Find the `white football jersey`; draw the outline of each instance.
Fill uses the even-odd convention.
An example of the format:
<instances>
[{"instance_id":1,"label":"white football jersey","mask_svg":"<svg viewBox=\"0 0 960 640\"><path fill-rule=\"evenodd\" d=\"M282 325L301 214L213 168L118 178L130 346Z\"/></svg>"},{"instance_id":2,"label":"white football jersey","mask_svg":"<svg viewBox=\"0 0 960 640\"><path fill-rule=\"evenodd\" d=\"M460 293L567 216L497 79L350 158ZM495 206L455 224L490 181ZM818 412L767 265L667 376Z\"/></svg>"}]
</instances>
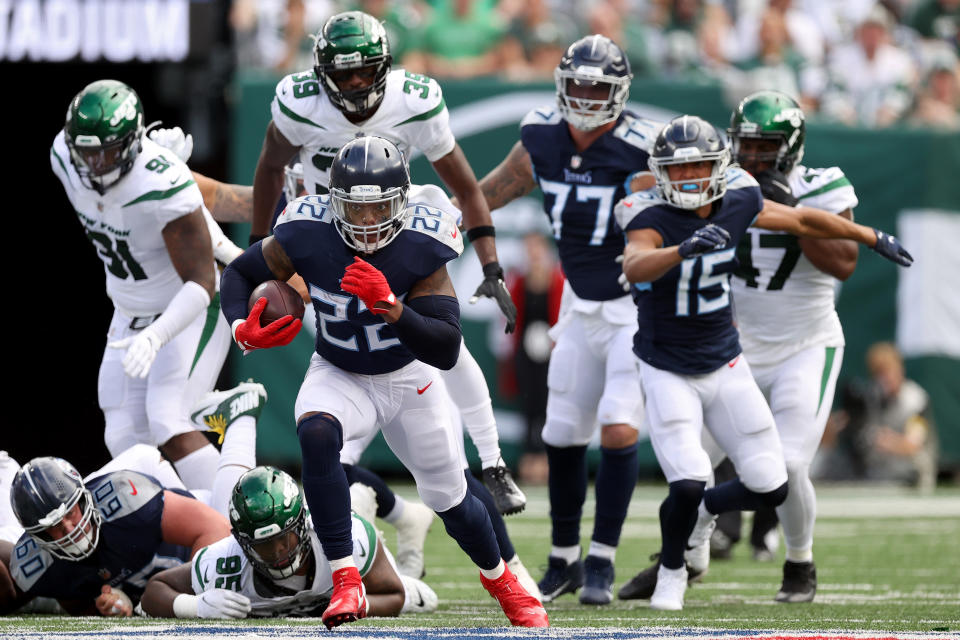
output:
<instances>
[{"instance_id":1,"label":"white football jersey","mask_svg":"<svg viewBox=\"0 0 960 640\"><path fill-rule=\"evenodd\" d=\"M52 169L61 182L81 224L104 264L107 293L117 310L128 317L156 315L162 312L184 284L171 260L162 235L163 228L171 221L203 207L201 194L187 166L170 151L144 136L142 140L143 147L130 171L102 195L95 190L84 186L70 159L63 130L55 138L50 154Z\"/></svg>"},{"instance_id":2,"label":"white football jersey","mask_svg":"<svg viewBox=\"0 0 960 640\"><path fill-rule=\"evenodd\" d=\"M765 365L774 364L805 348L816 345L841 346L845 344L841 325L834 306L836 279L818 269L804 256L794 235L750 227L737 252L740 269L732 280L734 307L744 353L750 364ZM813 169L798 165L788 175L789 184L800 205L813 207L837 214L859 204L853 187L839 167ZM744 243L750 243L748 252Z\"/></svg>"},{"instance_id":3,"label":"white football jersey","mask_svg":"<svg viewBox=\"0 0 960 640\"><path fill-rule=\"evenodd\" d=\"M417 147L432 162L448 154L455 147L455 140L449 125L449 116L439 84L433 79L394 68L388 73L384 98L374 115L360 124L353 124L331 103L312 70L289 75L279 82L271 107L272 118L275 126L291 144L301 147L300 158L304 173L304 187L308 193L326 193L329 180L329 169L338 150L345 144L356 137L368 135L380 136L394 142L409 161L410 150Z\"/></svg>"},{"instance_id":4,"label":"white football jersey","mask_svg":"<svg viewBox=\"0 0 960 640\"><path fill-rule=\"evenodd\" d=\"M217 588L233 590L247 597L251 604L250 617L319 616L326 607L333 589L331 569L309 517L307 517L307 529L315 563L312 578L310 574L279 580L271 580L255 571L235 537L230 536L200 550L192 561L191 580L194 594ZM353 513L352 520L353 558L361 576L365 576L373 565L377 551L377 534L374 526ZM302 587L293 586L300 580ZM312 579L308 585L304 579Z\"/></svg>"}]
</instances>

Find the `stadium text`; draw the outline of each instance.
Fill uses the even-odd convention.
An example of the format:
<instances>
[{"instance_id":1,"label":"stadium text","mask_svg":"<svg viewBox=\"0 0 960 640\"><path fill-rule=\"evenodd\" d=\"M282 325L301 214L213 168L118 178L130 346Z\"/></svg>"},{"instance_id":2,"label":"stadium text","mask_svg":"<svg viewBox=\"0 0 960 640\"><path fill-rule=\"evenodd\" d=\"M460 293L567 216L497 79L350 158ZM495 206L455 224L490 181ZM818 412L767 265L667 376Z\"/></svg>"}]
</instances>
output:
<instances>
[{"instance_id":1,"label":"stadium text","mask_svg":"<svg viewBox=\"0 0 960 640\"><path fill-rule=\"evenodd\" d=\"M67 61L78 57L85 61L105 60L115 62L181 61L188 55L190 41L189 0L143 0L135 2L119 0L0 0L0 58L12 61Z\"/></svg>"}]
</instances>

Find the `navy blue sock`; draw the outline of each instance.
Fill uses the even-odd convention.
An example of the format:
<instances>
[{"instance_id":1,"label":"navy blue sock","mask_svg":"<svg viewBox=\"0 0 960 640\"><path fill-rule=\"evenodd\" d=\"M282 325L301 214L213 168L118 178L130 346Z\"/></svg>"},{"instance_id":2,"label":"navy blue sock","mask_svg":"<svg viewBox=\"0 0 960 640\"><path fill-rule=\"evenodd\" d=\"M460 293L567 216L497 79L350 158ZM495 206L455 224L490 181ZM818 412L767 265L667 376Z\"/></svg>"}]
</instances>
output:
<instances>
[{"instance_id":1,"label":"navy blue sock","mask_svg":"<svg viewBox=\"0 0 960 640\"><path fill-rule=\"evenodd\" d=\"M680 480L669 484L669 495L661 506L660 514L662 542L661 565L669 569L678 569L684 566L683 556L688 538L697 520L698 508L704 492L705 482L692 480Z\"/></svg>"},{"instance_id":2,"label":"navy blue sock","mask_svg":"<svg viewBox=\"0 0 960 640\"><path fill-rule=\"evenodd\" d=\"M548 488L552 526L552 545L566 547L580 545L580 523L583 505L586 497L587 479L586 446L557 447L545 445L549 465Z\"/></svg>"},{"instance_id":3,"label":"navy blue sock","mask_svg":"<svg viewBox=\"0 0 960 640\"><path fill-rule=\"evenodd\" d=\"M298 423L297 431L302 453L302 484L315 529L328 559L338 559L351 556L353 551L349 485L339 458L339 452L342 446L342 428L338 420L327 414L316 414Z\"/></svg>"},{"instance_id":4,"label":"navy blue sock","mask_svg":"<svg viewBox=\"0 0 960 640\"><path fill-rule=\"evenodd\" d=\"M711 488L704 493L704 504L710 513L717 514L733 510L752 511L765 506L774 507L780 504L785 500L787 493L787 482L771 492L763 493L757 493L750 490L743 484L739 477Z\"/></svg>"},{"instance_id":5,"label":"navy blue sock","mask_svg":"<svg viewBox=\"0 0 960 640\"><path fill-rule=\"evenodd\" d=\"M466 468L465 475L468 486L468 491L478 498L483 504L489 516L503 560L510 560L515 554L515 550L509 537L503 518L498 509L490 492L482 482L477 479Z\"/></svg>"},{"instance_id":6,"label":"navy blue sock","mask_svg":"<svg viewBox=\"0 0 960 640\"><path fill-rule=\"evenodd\" d=\"M601 458L595 484L596 506L596 516L592 539L597 542L614 547L618 545L623 523L626 519L628 507L638 478L639 464L637 452L639 446L635 443L627 447L616 449L601 447Z\"/></svg>"},{"instance_id":7,"label":"navy blue sock","mask_svg":"<svg viewBox=\"0 0 960 640\"><path fill-rule=\"evenodd\" d=\"M489 570L495 568L501 560L501 554L486 510L482 502L468 490L463 501L454 507L444 512L438 512L438 516L443 520L447 533L454 539L479 568Z\"/></svg>"},{"instance_id":8,"label":"navy blue sock","mask_svg":"<svg viewBox=\"0 0 960 640\"><path fill-rule=\"evenodd\" d=\"M349 486L356 482L372 487L375 492L377 505L376 515L382 519L394 509L396 502L396 496L380 476L368 469L357 465L343 464Z\"/></svg>"}]
</instances>

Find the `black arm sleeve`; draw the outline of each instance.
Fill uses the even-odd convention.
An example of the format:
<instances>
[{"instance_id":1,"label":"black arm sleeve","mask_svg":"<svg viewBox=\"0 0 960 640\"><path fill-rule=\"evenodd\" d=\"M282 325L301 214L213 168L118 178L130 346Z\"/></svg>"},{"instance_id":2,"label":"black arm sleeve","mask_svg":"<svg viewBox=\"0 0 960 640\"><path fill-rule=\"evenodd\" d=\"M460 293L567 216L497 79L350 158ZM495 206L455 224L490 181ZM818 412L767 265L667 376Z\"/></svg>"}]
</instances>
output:
<instances>
[{"instance_id":1,"label":"black arm sleeve","mask_svg":"<svg viewBox=\"0 0 960 640\"><path fill-rule=\"evenodd\" d=\"M261 248L261 242L257 242L246 250L229 264L222 274L220 290L222 312L231 326L236 319L246 319L248 315L248 300L255 287L260 283L276 278L266 263Z\"/></svg>"},{"instance_id":2,"label":"black arm sleeve","mask_svg":"<svg viewBox=\"0 0 960 640\"><path fill-rule=\"evenodd\" d=\"M459 303L455 297L438 295L416 297L405 304L399 320L392 325L399 340L421 361L443 370L453 369L458 359L462 337L459 319Z\"/></svg>"}]
</instances>

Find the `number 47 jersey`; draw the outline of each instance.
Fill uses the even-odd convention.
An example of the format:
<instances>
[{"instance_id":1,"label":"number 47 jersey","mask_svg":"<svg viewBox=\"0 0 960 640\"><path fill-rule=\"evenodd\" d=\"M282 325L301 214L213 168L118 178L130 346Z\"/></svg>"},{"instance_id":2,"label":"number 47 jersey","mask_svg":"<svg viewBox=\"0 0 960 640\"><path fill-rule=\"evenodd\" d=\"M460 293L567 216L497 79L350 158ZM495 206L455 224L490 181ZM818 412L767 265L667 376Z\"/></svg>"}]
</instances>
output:
<instances>
[{"instance_id":1,"label":"number 47 jersey","mask_svg":"<svg viewBox=\"0 0 960 640\"><path fill-rule=\"evenodd\" d=\"M104 264L107 292L117 310L129 317L155 315L161 313L183 284L170 258L162 233L163 229L169 222L203 207L202 196L187 166L167 149L144 137L141 150L129 172L103 194L83 185L71 161L62 130L55 139L50 154L52 169L61 182L81 224Z\"/></svg>"}]
</instances>

